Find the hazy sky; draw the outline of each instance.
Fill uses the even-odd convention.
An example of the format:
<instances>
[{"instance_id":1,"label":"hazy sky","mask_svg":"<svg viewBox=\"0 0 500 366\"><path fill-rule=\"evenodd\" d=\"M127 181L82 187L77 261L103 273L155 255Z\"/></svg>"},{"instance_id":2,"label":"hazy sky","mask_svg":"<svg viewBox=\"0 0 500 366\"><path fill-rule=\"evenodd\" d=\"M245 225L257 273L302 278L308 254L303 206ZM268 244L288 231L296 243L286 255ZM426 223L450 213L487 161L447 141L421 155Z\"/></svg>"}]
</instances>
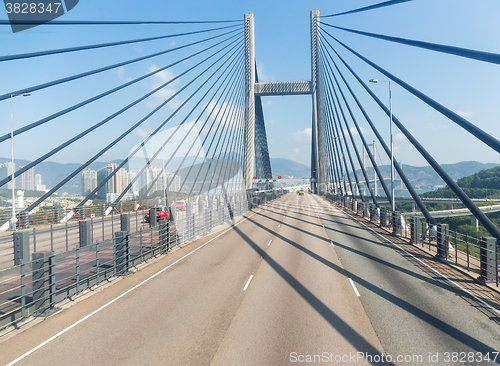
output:
<instances>
[{"instance_id":1,"label":"hazy sky","mask_svg":"<svg viewBox=\"0 0 500 366\"><path fill-rule=\"evenodd\" d=\"M322 16L373 4L379 0L321 1L262 0L242 1L108 1L82 0L74 9L58 20L222 20L243 19L243 13L252 12L255 17L256 54L260 81L283 81L310 80L310 10L319 9ZM356 50L500 140L499 116L500 112L500 66L390 43L328 28L325 29ZM328 23L361 30L496 53L500 53L499 25L500 3L496 0L415 0L394 6L362 13L322 19ZM466 160L500 163L500 154L485 146L459 127L393 83L393 112L440 163L453 163ZM13 34L9 26L0 26L0 56L181 32L200 28L184 25L134 26L43 26ZM148 44L115 47L111 50L78 52L67 55L49 56L36 59L0 63L0 94L142 55L174 45L173 41L155 41ZM14 125L18 128L161 66L154 58L136 67L125 67L46 91L36 92L29 98L14 98ZM263 99L264 113L271 157L291 159L304 164L310 164L311 97L307 96L290 97L267 97ZM33 160L66 139L122 107L122 100L137 98L141 94L137 90L131 95L124 94L101 101L83 111L74 113L16 138L15 154L17 158ZM49 159L63 163L84 161L116 136L119 124L103 129ZM389 120L345 71L346 76L384 137L389 138ZM396 128L395 133L396 158L410 165L427 165ZM365 81L383 76L344 50L340 45L333 43L338 51ZM105 155L102 161L124 158L145 132L141 130ZM0 101L0 136L10 132L10 100ZM388 84L370 84L372 89L384 102L388 102ZM365 136L370 142L374 138L358 110L354 108L355 116L366 132ZM0 156L10 158L10 141L0 142ZM146 92L168 75L164 74L142 86ZM160 95L143 103L142 108L146 110L159 101ZM165 95L181 87L174 84ZM0 19L7 19L6 11L1 11ZM380 154L383 163L389 160ZM128 118L138 118L132 113Z\"/></svg>"}]
</instances>

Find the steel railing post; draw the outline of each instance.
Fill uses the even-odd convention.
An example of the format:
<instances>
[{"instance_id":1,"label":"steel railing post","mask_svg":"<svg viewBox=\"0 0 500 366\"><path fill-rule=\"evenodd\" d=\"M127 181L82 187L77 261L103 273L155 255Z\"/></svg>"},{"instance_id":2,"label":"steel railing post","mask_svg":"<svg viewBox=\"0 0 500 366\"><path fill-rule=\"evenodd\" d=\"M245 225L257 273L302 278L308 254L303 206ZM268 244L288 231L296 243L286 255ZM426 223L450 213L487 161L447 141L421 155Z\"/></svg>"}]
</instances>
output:
<instances>
[{"instance_id":1,"label":"steel railing post","mask_svg":"<svg viewBox=\"0 0 500 366\"><path fill-rule=\"evenodd\" d=\"M97 286L100 282L99 275L100 277L100 267L99 250L99 244L97 241L95 245L96 251L96 284Z\"/></svg>"},{"instance_id":2,"label":"steel railing post","mask_svg":"<svg viewBox=\"0 0 500 366\"><path fill-rule=\"evenodd\" d=\"M437 227L437 253L436 257L439 259L446 259L448 258L449 244L449 225L447 224L438 224Z\"/></svg>"},{"instance_id":3,"label":"steel railing post","mask_svg":"<svg viewBox=\"0 0 500 366\"><path fill-rule=\"evenodd\" d=\"M114 265L114 275L116 276L124 274L128 272L129 266L129 246L128 233L123 231L119 231L114 234L113 241Z\"/></svg>"},{"instance_id":4,"label":"steel railing post","mask_svg":"<svg viewBox=\"0 0 500 366\"><path fill-rule=\"evenodd\" d=\"M157 209L154 207L149 209L149 227L152 228L157 226Z\"/></svg>"},{"instance_id":5,"label":"steel railing post","mask_svg":"<svg viewBox=\"0 0 500 366\"><path fill-rule=\"evenodd\" d=\"M413 216L410 221L411 239L411 243L415 245L419 243L420 241L420 220L417 216Z\"/></svg>"},{"instance_id":6,"label":"steel railing post","mask_svg":"<svg viewBox=\"0 0 500 366\"><path fill-rule=\"evenodd\" d=\"M33 285L32 285L34 309L37 316L46 316L54 310L55 290L55 279L54 252L43 251L45 252L36 252L32 254L33 270L32 279Z\"/></svg>"},{"instance_id":7,"label":"steel railing post","mask_svg":"<svg viewBox=\"0 0 500 366\"><path fill-rule=\"evenodd\" d=\"M79 264L80 254L80 248L77 247L76 250L76 291L77 295L80 291L79 289L80 281L80 268Z\"/></svg>"},{"instance_id":8,"label":"steel railing post","mask_svg":"<svg viewBox=\"0 0 500 366\"><path fill-rule=\"evenodd\" d=\"M496 282L496 271L495 267L497 262L497 250L496 246L497 242L496 238L492 237L482 237L480 240L480 277L479 279L483 282L491 281L492 282Z\"/></svg>"},{"instance_id":9,"label":"steel railing post","mask_svg":"<svg viewBox=\"0 0 500 366\"><path fill-rule=\"evenodd\" d=\"M30 254L29 241L29 231L17 231L13 233L14 266L21 265L23 258L29 258Z\"/></svg>"},{"instance_id":10,"label":"steel railing post","mask_svg":"<svg viewBox=\"0 0 500 366\"><path fill-rule=\"evenodd\" d=\"M130 214L128 213L123 213L121 214L120 215L120 227L121 231L124 231L131 232L130 225Z\"/></svg>"},{"instance_id":11,"label":"steel railing post","mask_svg":"<svg viewBox=\"0 0 500 366\"><path fill-rule=\"evenodd\" d=\"M26 296L25 291L26 293L25 284L25 262L24 258L22 258L21 263L21 270L20 272L21 276L20 281L21 279L21 313L22 319L26 319Z\"/></svg>"},{"instance_id":12,"label":"steel railing post","mask_svg":"<svg viewBox=\"0 0 500 366\"><path fill-rule=\"evenodd\" d=\"M84 221L79 221L79 248L84 247L90 245L91 245L91 222L87 220L82 220Z\"/></svg>"},{"instance_id":13,"label":"steel railing post","mask_svg":"<svg viewBox=\"0 0 500 366\"><path fill-rule=\"evenodd\" d=\"M401 235L402 231L402 226L401 213L398 211L394 211L392 214L392 234L395 235Z\"/></svg>"}]
</instances>

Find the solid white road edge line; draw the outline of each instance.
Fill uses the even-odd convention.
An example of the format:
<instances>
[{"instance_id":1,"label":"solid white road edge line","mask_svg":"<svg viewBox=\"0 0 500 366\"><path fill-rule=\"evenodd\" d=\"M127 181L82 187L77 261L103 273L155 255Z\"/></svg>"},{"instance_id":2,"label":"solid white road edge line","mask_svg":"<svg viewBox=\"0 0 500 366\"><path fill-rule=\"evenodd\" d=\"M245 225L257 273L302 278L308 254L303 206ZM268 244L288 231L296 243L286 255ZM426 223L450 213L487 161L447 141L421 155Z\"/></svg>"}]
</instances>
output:
<instances>
[{"instance_id":1,"label":"solid white road edge line","mask_svg":"<svg viewBox=\"0 0 500 366\"><path fill-rule=\"evenodd\" d=\"M475 299L495 312L500 314L500 311L496 309L490 305L480 298L470 292L458 284L427 264L422 261L418 258L401 247L383 236L352 216L348 213L341 211L358 222L359 223L367 228L384 240L409 255L416 260L451 283L455 286L471 296Z\"/></svg>"},{"instance_id":2,"label":"solid white road edge line","mask_svg":"<svg viewBox=\"0 0 500 366\"><path fill-rule=\"evenodd\" d=\"M243 291L246 291L253 277L253 275L251 275L248 280L246 284L243 289Z\"/></svg>"},{"instance_id":3,"label":"solid white road edge line","mask_svg":"<svg viewBox=\"0 0 500 366\"><path fill-rule=\"evenodd\" d=\"M360 297L360 294L357 289L352 279L350 278L348 278L354 290L355 294L359 297Z\"/></svg>"},{"instance_id":4,"label":"solid white road edge line","mask_svg":"<svg viewBox=\"0 0 500 366\"><path fill-rule=\"evenodd\" d=\"M259 209L258 211L247 217L224 231L208 241L197 248L193 250L174 262L161 270L140 283L125 292L94 311L78 321L74 323L50 338L40 344L16 359L5 366L10 366L15 364L29 355L47 344L65 333L76 326L94 315L129 293L141 286L163 272L211 242L246 220L262 210L263 209Z\"/></svg>"}]
</instances>

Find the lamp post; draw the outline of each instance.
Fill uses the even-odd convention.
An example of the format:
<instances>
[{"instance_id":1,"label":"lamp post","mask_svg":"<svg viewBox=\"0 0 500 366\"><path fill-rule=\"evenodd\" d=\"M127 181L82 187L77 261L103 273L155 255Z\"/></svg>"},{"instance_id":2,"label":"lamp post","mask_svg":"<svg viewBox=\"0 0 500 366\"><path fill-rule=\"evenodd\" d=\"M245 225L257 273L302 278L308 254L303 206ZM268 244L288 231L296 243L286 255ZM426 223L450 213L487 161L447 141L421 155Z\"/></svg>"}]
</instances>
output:
<instances>
[{"instance_id":1,"label":"lamp post","mask_svg":"<svg viewBox=\"0 0 500 366\"><path fill-rule=\"evenodd\" d=\"M163 191L164 205L167 206L167 195L165 183L165 172L164 151L164 147L167 143L171 143L173 141L169 140L164 143L161 148L162 152L162 173Z\"/></svg>"},{"instance_id":2,"label":"lamp post","mask_svg":"<svg viewBox=\"0 0 500 366\"><path fill-rule=\"evenodd\" d=\"M14 162L14 151L13 128L13 97L20 95L26 96L30 96L30 93L22 93L20 94L10 94L11 104L11 173L12 179L11 177L12 197L12 226L13 230L16 230L15 203L15 178L14 173L15 175Z\"/></svg>"},{"instance_id":3,"label":"lamp post","mask_svg":"<svg viewBox=\"0 0 500 366\"><path fill-rule=\"evenodd\" d=\"M394 213L395 209L395 198L394 175L394 165L393 142L393 132L392 109L392 100L391 85L391 81L389 80L385 80L371 79L368 81L373 83L384 82L388 82L389 86L389 90L390 112L390 133L391 155L391 186L392 206L392 210Z\"/></svg>"}]
</instances>

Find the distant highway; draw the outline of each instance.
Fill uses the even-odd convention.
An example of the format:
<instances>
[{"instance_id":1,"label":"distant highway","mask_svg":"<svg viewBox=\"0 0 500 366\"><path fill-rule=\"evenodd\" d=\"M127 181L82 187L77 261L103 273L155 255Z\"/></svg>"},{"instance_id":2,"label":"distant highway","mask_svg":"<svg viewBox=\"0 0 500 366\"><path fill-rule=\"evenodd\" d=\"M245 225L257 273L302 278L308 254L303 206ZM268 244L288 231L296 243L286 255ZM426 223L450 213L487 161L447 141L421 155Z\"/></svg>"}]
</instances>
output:
<instances>
[{"instance_id":1,"label":"distant highway","mask_svg":"<svg viewBox=\"0 0 500 366\"><path fill-rule=\"evenodd\" d=\"M428 203L436 203L459 204L463 204L460 200L456 198L452 199L453 198L435 198L421 197L421 200ZM396 202L414 202L413 197L396 197ZM500 202L500 201L493 199L471 199L472 201L477 203L484 202ZM377 201L384 202L388 202L387 196L377 196ZM371 196L364 196L366 201L371 201Z\"/></svg>"}]
</instances>

